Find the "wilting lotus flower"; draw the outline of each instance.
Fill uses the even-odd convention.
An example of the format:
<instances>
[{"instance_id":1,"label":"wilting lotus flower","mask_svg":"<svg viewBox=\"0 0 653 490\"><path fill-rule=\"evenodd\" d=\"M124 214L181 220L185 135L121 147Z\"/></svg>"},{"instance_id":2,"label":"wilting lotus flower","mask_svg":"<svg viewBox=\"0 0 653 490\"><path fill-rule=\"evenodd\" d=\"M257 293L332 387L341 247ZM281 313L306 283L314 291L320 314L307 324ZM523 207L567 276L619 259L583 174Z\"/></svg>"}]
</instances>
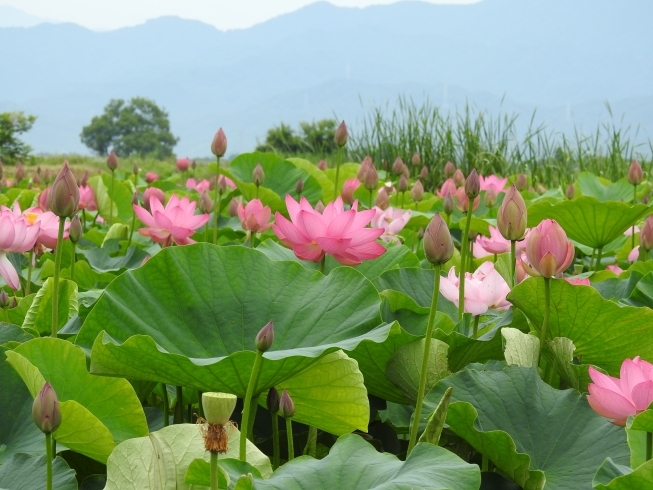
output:
<instances>
[{"instance_id":1,"label":"wilting lotus flower","mask_svg":"<svg viewBox=\"0 0 653 490\"><path fill-rule=\"evenodd\" d=\"M603 374L591 366L589 368L589 374L593 382L588 385L589 394L587 399L591 407L599 414L611 420L614 425L625 426L627 420L630 415L635 415L647 409L649 405L653 400L653 365L637 356L633 359L627 359L623 361L620 372L620 378L616 378Z\"/></svg>"},{"instance_id":2,"label":"wilting lotus flower","mask_svg":"<svg viewBox=\"0 0 653 490\"><path fill-rule=\"evenodd\" d=\"M270 228L273 225L269 221L271 214L271 209L267 206L263 206L262 202L257 199L253 199L244 207L241 202L238 202L237 214L241 222L242 227L245 231L249 231L256 233L262 232Z\"/></svg>"},{"instance_id":3,"label":"wilting lotus flower","mask_svg":"<svg viewBox=\"0 0 653 490\"><path fill-rule=\"evenodd\" d=\"M162 203L157 199L150 199L151 214L145 209L138 205L132 205L137 217L147 226L138 230L140 234L151 237L156 242L166 246L173 242L179 245L183 245L195 243L190 237L196 229L204 225L209 219L209 214L195 215L196 202L190 202L187 197L181 199L174 193L164 208Z\"/></svg>"},{"instance_id":4,"label":"wilting lotus flower","mask_svg":"<svg viewBox=\"0 0 653 490\"><path fill-rule=\"evenodd\" d=\"M360 186L361 182L356 178L352 178L354 179L349 179L345 181L343 187L341 196L344 202L349 205L353 204L354 200L353 195L356 189Z\"/></svg>"},{"instance_id":5,"label":"wilting lotus flower","mask_svg":"<svg viewBox=\"0 0 653 490\"><path fill-rule=\"evenodd\" d=\"M20 214L20 210L18 208L18 214L3 206L0 215L0 275L13 290L20 288L19 278L16 270L6 256L6 254L11 252L22 253L32 249L35 245L40 228L40 224L34 222L30 223L27 217Z\"/></svg>"},{"instance_id":6,"label":"wilting lotus flower","mask_svg":"<svg viewBox=\"0 0 653 490\"><path fill-rule=\"evenodd\" d=\"M488 261L483 263L473 274L465 273L465 295L464 300L466 312L476 316L486 313L488 309L502 311L510 308L510 303L505 299L511 289L503 278L494 268L494 264ZM459 278L455 273L455 268L451 267L447 277L441 277L440 291L444 297L458 306L459 302Z\"/></svg>"},{"instance_id":7,"label":"wilting lotus flower","mask_svg":"<svg viewBox=\"0 0 653 490\"><path fill-rule=\"evenodd\" d=\"M507 178L501 178L495 175L491 175L487 177L480 176L480 189L487 191L492 188L497 195L504 190L508 180Z\"/></svg>"},{"instance_id":8,"label":"wilting lotus flower","mask_svg":"<svg viewBox=\"0 0 653 490\"><path fill-rule=\"evenodd\" d=\"M200 195L204 190L209 190L210 186L210 182L208 180L204 179L198 182L193 178L189 178L186 182L186 189L192 189L196 190Z\"/></svg>"},{"instance_id":9,"label":"wilting lotus flower","mask_svg":"<svg viewBox=\"0 0 653 490\"><path fill-rule=\"evenodd\" d=\"M374 207L375 214L371 221L371 228L381 228L385 230L383 234L379 237L384 241L389 242L398 242L396 235L403 229L410 219L412 212L409 210L404 212L403 210L390 207L384 210L378 207Z\"/></svg>"},{"instance_id":10,"label":"wilting lotus flower","mask_svg":"<svg viewBox=\"0 0 653 490\"><path fill-rule=\"evenodd\" d=\"M79 187L80 199L78 207L79 209L93 211L97 210L97 206L92 188L87 185L83 185Z\"/></svg>"},{"instance_id":11,"label":"wilting lotus flower","mask_svg":"<svg viewBox=\"0 0 653 490\"><path fill-rule=\"evenodd\" d=\"M376 258L385 252L385 248L374 241L383 234L384 229L376 228L364 228L376 214L373 209L357 212L358 201L354 202L350 210L345 211L341 197L328 204L322 213L315 211L303 196L299 204L291 196L286 195L286 204L290 217L290 221L277 212L275 218L274 232L286 246L290 247L299 259L320 262L325 254L331 254L339 262L345 265L357 265L362 261Z\"/></svg>"},{"instance_id":12,"label":"wilting lotus flower","mask_svg":"<svg viewBox=\"0 0 653 490\"><path fill-rule=\"evenodd\" d=\"M455 183L454 183L453 179L449 178L444 183L440 189L437 193L438 197L443 198L449 193L454 196L456 193L457 188Z\"/></svg>"},{"instance_id":13,"label":"wilting lotus flower","mask_svg":"<svg viewBox=\"0 0 653 490\"><path fill-rule=\"evenodd\" d=\"M565 280L570 284L575 285L579 285L590 286L590 282L589 278L574 278L564 277Z\"/></svg>"},{"instance_id":14,"label":"wilting lotus flower","mask_svg":"<svg viewBox=\"0 0 653 490\"><path fill-rule=\"evenodd\" d=\"M529 263L524 263L524 267L529 274L533 276L543 276L546 278L551 278L556 276L569 267L574 258L574 246L568 239L565 232L555 220L548 219L543 221L535 228L531 230L526 245L526 256Z\"/></svg>"},{"instance_id":15,"label":"wilting lotus flower","mask_svg":"<svg viewBox=\"0 0 653 490\"><path fill-rule=\"evenodd\" d=\"M608 270L616 274L616 275L620 275L623 271L617 264L612 264L607 266L606 265L606 270Z\"/></svg>"},{"instance_id":16,"label":"wilting lotus flower","mask_svg":"<svg viewBox=\"0 0 653 490\"><path fill-rule=\"evenodd\" d=\"M147 183L151 183L157 180L159 180L159 175L153 172L147 172L145 176L146 181Z\"/></svg>"},{"instance_id":17,"label":"wilting lotus flower","mask_svg":"<svg viewBox=\"0 0 653 490\"><path fill-rule=\"evenodd\" d=\"M455 196L457 200L457 207L461 210L465 212L469 211L469 199L465 191L465 187L461 187L456 190ZM473 210L477 209L480 203L480 196L477 195L473 202Z\"/></svg>"}]
</instances>

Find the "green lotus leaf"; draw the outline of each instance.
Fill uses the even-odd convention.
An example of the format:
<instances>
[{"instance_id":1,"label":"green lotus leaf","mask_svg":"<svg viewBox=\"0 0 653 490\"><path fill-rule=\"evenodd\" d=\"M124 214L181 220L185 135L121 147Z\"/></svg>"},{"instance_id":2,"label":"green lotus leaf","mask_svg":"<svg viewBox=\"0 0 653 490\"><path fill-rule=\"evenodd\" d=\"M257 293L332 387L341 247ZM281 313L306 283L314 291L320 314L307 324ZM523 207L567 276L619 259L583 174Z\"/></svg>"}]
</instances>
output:
<instances>
[{"instance_id":1,"label":"green lotus leaf","mask_svg":"<svg viewBox=\"0 0 653 490\"><path fill-rule=\"evenodd\" d=\"M115 445L129 438L141 436L148 433L147 423L140 403L131 385L125 380L96 376L88 373L86 369L86 359L82 350L69 342L63 340L43 337L29 341L6 353L8 362L13 366L25 383L32 397L36 397L46 380L52 384L61 403L62 423L60 427L54 434L55 439L71 449L86 455L104 463Z\"/></svg>"},{"instance_id":2,"label":"green lotus leaf","mask_svg":"<svg viewBox=\"0 0 653 490\"><path fill-rule=\"evenodd\" d=\"M584 196L577 199L562 201L552 205L547 202L539 202L528 207L528 226L533 227L537 225L544 219L554 219L563 227L569 238L595 249L602 248L619 237L649 211L648 205L640 204L632 205L622 202L609 201L601 202L594 197Z\"/></svg>"},{"instance_id":3,"label":"green lotus leaf","mask_svg":"<svg viewBox=\"0 0 653 490\"><path fill-rule=\"evenodd\" d=\"M8 342L16 342L20 343L25 342L34 338L34 336L19 326L7 323L0 322L0 346Z\"/></svg>"},{"instance_id":4,"label":"green lotus leaf","mask_svg":"<svg viewBox=\"0 0 653 490\"><path fill-rule=\"evenodd\" d=\"M647 360L653 360L653 310L620 305L605 299L593 287L573 285L562 279L551 279L550 314L548 329L549 338L564 337L572 341L575 348L574 356L582 362L584 372L589 364L600 367L612 375L618 375L622 361L627 358L633 358L638 355ZM544 278L529 278L515 287L508 296L508 300L525 314L539 332L542 323L544 311Z\"/></svg>"},{"instance_id":5,"label":"green lotus leaf","mask_svg":"<svg viewBox=\"0 0 653 490\"><path fill-rule=\"evenodd\" d=\"M593 411L584 396L573 390L558 391L543 382L534 368L511 366L486 371L480 366L459 372L441 381L425 398L425 413L430 413L440 401L446 390L454 387L446 421L450 429L487 457L501 471L526 490L551 489L592 489L592 476L608 455L620 464L628 463L629 453L624 431Z\"/></svg>"},{"instance_id":6,"label":"green lotus leaf","mask_svg":"<svg viewBox=\"0 0 653 490\"><path fill-rule=\"evenodd\" d=\"M172 488L179 490L190 490L195 487L183 481L188 468L195 459L200 458L208 461L210 453L205 450L200 428L195 424L180 424L167 427L143 437L131 439L122 443L115 448L107 462L107 481L105 490L161 490ZM246 460L266 478L272 474L271 464L267 456L258 450L254 444L247 440ZM220 455L220 459L237 458L239 450L239 431L235 428L231 428L229 433L228 450L226 454Z\"/></svg>"},{"instance_id":7,"label":"green lotus leaf","mask_svg":"<svg viewBox=\"0 0 653 490\"><path fill-rule=\"evenodd\" d=\"M322 189L322 200L324 204L335 200L335 192L334 183L330 181L323 171L318 168L315 164L307 160L299 158L287 158L286 160L290 162L297 167L303 170L307 173L319 184Z\"/></svg>"},{"instance_id":8,"label":"green lotus leaf","mask_svg":"<svg viewBox=\"0 0 653 490\"><path fill-rule=\"evenodd\" d=\"M75 252L84 256L94 271L102 273L119 271L123 269L134 269L140 267L143 261L149 254L137 246L132 245L126 251L124 255L112 256L116 250L109 246L88 248L78 247Z\"/></svg>"},{"instance_id":9,"label":"green lotus leaf","mask_svg":"<svg viewBox=\"0 0 653 490\"><path fill-rule=\"evenodd\" d=\"M111 192L112 180L111 175L105 174L92 176L88 180L88 184L93 190L99 214L105 221L110 223L115 222L127 223L131 221L133 214L133 209L131 203L133 192L129 186L117 179L114 180L113 202L111 198ZM113 222L109 217L112 212Z\"/></svg>"},{"instance_id":10,"label":"green lotus leaf","mask_svg":"<svg viewBox=\"0 0 653 490\"><path fill-rule=\"evenodd\" d=\"M595 288L600 293L603 298L610 300L622 300L627 298L631 295L638 283L644 276L643 274L637 271L633 271L625 278L618 278L614 277L608 278L602 281L592 282L591 286Z\"/></svg>"},{"instance_id":11,"label":"green lotus leaf","mask_svg":"<svg viewBox=\"0 0 653 490\"><path fill-rule=\"evenodd\" d=\"M419 442L427 442L431 444L438 445L440 437L446 421L446 416L450 402L453 388L448 388L445 392L442 398L432 413L429 417L427 424L419 439Z\"/></svg>"},{"instance_id":12,"label":"green lotus leaf","mask_svg":"<svg viewBox=\"0 0 653 490\"><path fill-rule=\"evenodd\" d=\"M11 188L6 190L5 194L8 199L6 203L1 203L10 208L11 208L15 202L18 202L21 210L25 210L33 206L36 202L37 197L39 193L38 191L30 189Z\"/></svg>"},{"instance_id":13,"label":"green lotus leaf","mask_svg":"<svg viewBox=\"0 0 653 490\"><path fill-rule=\"evenodd\" d=\"M35 297L37 293L33 293L25 297L19 298L17 307L4 310L8 314L6 319L8 323L16 325L22 325L26 316Z\"/></svg>"},{"instance_id":14,"label":"green lotus leaf","mask_svg":"<svg viewBox=\"0 0 653 490\"><path fill-rule=\"evenodd\" d=\"M22 325L23 328L33 328L42 335L51 333L52 327L52 302L54 279L49 277L43 285L34 298L27 312ZM65 325L71 317L77 313L78 309L77 290L78 292L77 284L69 280L64 279L60 279L58 304L59 302L59 308L58 329Z\"/></svg>"},{"instance_id":15,"label":"green lotus leaf","mask_svg":"<svg viewBox=\"0 0 653 490\"><path fill-rule=\"evenodd\" d=\"M649 488L653 488L653 460L647 462L639 466L634 470L627 466L615 463L611 458L607 458L598 470L593 481L594 490L644 490Z\"/></svg>"},{"instance_id":16,"label":"green lotus leaf","mask_svg":"<svg viewBox=\"0 0 653 490\"><path fill-rule=\"evenodd\" d=\"M517 329L511 328L502 328L501 334L505 341L504 350L504 357L508 365L516 365L526 367L537 367L538 363L539 347L539 339L531 334L524 333Z\"/></svg>"},{"instance_id":17,"label":"green lotus leaf","mask_svg":"<svg viewBox=\"0 0 653 490\"><path fill-rule=\"evenodd\" d=\"M271 349L264 354L260 378L256 390L257 395L299 373L328 353L341 349L351 351L363 341L382 342L388 337L390 325L380 326L380 300L375 288L364 276L350 268L337 268L327 276L306 269L296 263L270 260L263 253L243 247L216 247L207 243L168 248L157 254L142 267L119 276L107 288L88 315L76 340L78 345L91 350L91 372L160 382L206 391L222 391L244 397L255 356L254 339L259 330L272 319L275 325L275 339Z\"/></svg>"},{"instance_id":18,"label":"green lotus leaf","mask_svg":"<svg viewBox=\"0 0 653 490\"><path fill-rule=\"evenodd\" d=\"M252 466L249 463L230 458L228 459L223 458L218 460L218 488L235 488L231 483L237 481L243 475L250 473L255 474L260 478L260 473ZM210 487L210 462L199 458L191 462L184 477L184 481L188 484Z\"/></svg>"},{"instance_id":19,"label":"green lotus leaf","mask_svg":"<svg viewBox=\"0 0 653 490\"><path fill-rule=\"evenodd\" d=\"M0 489L17 490L43 490L46 486L46 455L36 456L23 453L16 453L0 467ZM60 457L56 457L52 463L52 488L58 490L77 490L78 486L74 470L70 469L67 463ZM45 448L44 436L41 433L42 444Z\"/></svg>"},{"instance_id":20,"label":"green lotus leaf","mask_svg":"<svg viewBox=\"0 0 653 490\"><path fill-rule=\"evenodd\" d=\"M605 179L600 178L589 172L581 172L576 178L575 183L583 195L594 197L601 202L610 201L622 201L627 202L632 200L634 195L633 191L633 187L625 178L613 183Z\"/></svg>"},{"instance_id":21,"label":"green lotus leaf","mask_svg":"<svg viewBox=\"0 0 653 490\"><path fill-rule=\"evenodd\" d=\"M622 301L626 304L633 306L646 307L653 310L653 273L648 273L637 282L627 298ZM637 273L633 273L628 280L635 278L640 274Z\"/></svg>"}]
</instances>

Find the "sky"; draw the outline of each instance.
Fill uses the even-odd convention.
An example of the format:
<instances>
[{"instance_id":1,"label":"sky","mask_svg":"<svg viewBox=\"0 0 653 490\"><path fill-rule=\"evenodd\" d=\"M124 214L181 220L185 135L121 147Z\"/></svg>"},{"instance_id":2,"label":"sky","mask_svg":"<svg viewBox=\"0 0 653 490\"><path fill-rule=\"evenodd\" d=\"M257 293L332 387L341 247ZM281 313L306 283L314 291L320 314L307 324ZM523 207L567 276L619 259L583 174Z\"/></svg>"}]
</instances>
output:
<instances>
[{"instance_id":1,"label":"sky","mask_svg":"<svg viewBox=\"0 0 653 490\"><path fill-rule=\"evenodd\" d=\"M109 30L141 24L149 19L170 15L199 20L223 30L246 28L313 3L316 0L110 0L0 0L0 5L8 5L34 16L60 21L75 23L94 30ZM329 2L339 6L356 7L393 3L397 0L330 0ZM422 0L430 3L453 4L466 4L475 3L481 0Z\"/></svg>"}]
</instances>

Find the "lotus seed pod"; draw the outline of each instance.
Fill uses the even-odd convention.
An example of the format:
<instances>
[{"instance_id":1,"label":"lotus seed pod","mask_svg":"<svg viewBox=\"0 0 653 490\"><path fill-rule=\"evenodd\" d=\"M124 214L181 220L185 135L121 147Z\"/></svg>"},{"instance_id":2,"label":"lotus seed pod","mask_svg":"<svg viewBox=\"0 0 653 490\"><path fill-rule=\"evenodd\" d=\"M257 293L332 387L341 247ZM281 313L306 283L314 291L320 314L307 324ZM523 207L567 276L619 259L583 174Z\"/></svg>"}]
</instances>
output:
<instances>
[{"instance_id":1,"label":"lotus seed pod","mask_svg":"<svg viewBox=\"0 0 653 490\"><path fill-rule=\"evenodd\" d=\"M118 160L117 156L113 150L112 150L108 156L106 162L107 166L112 172L116 170L118 167Z\"/></svg>"},{"instance_id":2,"label":"lotus seed pod","mask_svg":"<svg viewBox=\"0 0 653 490\"><path fill-rule=\"evenodd\" d=\"M253 182L257 187L263 185L265 179L265 175L262 167L260 163L258 163L253 171L252 176L252 180Z\"/></svg>"},{"instance_id":3,"label":"lotus seed pod","mask_svg":"<svg viewBox=\"0 0 653 490\"><path fill-rule=\"evenodd\" d=\"M425 230L423 241L424 252L427 260L433 264L438 265L446 263L453 255L454 251L454 247L449 230L446 224L439 213L436 213Z\"/></svg>"},{"instance_id":4,"label":"lotus seed pod","mask_svg":"<svg viewBox=\"0 0 653 490\"><path fill-rule=\"evenodd\" d=\"M348 140L348 133L347 126L343 120L338 127L335 133L334 140L339 147L345 146Z\"/></svg>"},{"instance_id":5,"label":"lotus seed pod","mask_svg":"<svg viewBox=\"0 0 653 490\"><path fill-rule=\"evenodd\" d=\"M280 398L279 407L280 413L282 417L287 419L293 417L295 413L295 409L294 404L288 392L284 389Z\"/></svg>"},{"instance_id":6,"label":"lotus seed pod","mask_svg":"<svg viewBox=\"0 0 653 490\"><path fill-rule=\"evenodd\" d=\"M643 179L643 172L641 166L637 160L633 160L630 166L628 173L628 179L629 183L635 186L640 184Z\"/></svg>"},{"instance_id":7,"label":"lotus seed pod","mask_svg":"<svg viewBox=\"0 0 653 490\"><path fill-rule=\"evenodd\" d=\"M476 169L473 169L469 175L465 182L465 193L470 200L475 199L479 195L480 191L480 180Z\"/></svg>"},{"instance_id":8,"label":"lotus seed pod","mask_svg":"<svg viewBox=\"0 0 653 490\"><path fill-rule=\"evenodd\" d=\"M49 434L57 430L61 423L62 419L58 399L55 391L51 384L46 382L35 398L33 403L32 412L33 419L38 428L44 433Z\"/></svg>"},{"instance_id":9,"label":"lotus seed pod","mask_svg":"<svg viewBox=\"0 0 653 490\"><path fill-rule=\"evenodd\" d=\"M255 343L256 349L260 352L266 352L272 345L274 338L274 325L272 321L270 321L259 331L255 339Z\"/></svg>"},{"instance_id":10,"label":"lotus seed pod","mask_svg":"<svg viewBox=\"0 0 653 490\"><path fill-rule=\"evenodd\" d=\"M75 179L68 165L68 161L65 161L62 168L57 176L49 194L49 206L51 211L57 216L65 218L72 216L76 211L80 200L79 189Z\"/></svg>"},{"instance_id":11,"label":"lotus seed pod","mask_svg":"<svg viewBox=\"0 0 653 490\"><path fill-rule=\"evenodd\" d=\"M523 239L526 231L527 221L527 216L526 205L524 200L520 193L513 184L506 193L497 215L497 226L501 234L506 240L517 241Z\"/></svg>"},{"instance_id":12,"label":"lotus seed pod","mask_svg":"<svg viewBox=\"0 0 653 490\"><path fill-rule=\"evenodd\" d=\"M202 394L202 405L205 417L208 423L211 424L224 425L228 423L235 408L237 400L236 396L232 394L213 392L206 392Z\"/></svg>"},{"instance_id":13,"label":"lotus seed pod","mask_svg":"<svg viewBox=\"0 0 653 490\"><path fill-rule=\"evenodd\" d=\"M71 222L69 229L69 237L72 243L77 243L83 234L83 230L81 222L78 214L75 214Z\"/></svg>"}]
</instances>

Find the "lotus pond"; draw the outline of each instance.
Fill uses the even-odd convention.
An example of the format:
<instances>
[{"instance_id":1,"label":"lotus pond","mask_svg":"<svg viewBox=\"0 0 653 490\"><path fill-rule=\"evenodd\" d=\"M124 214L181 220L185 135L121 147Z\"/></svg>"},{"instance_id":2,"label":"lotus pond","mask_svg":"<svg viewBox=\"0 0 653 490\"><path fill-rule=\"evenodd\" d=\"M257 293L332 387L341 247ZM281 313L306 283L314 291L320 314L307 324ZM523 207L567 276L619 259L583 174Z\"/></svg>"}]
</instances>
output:
<instances>
[{"instance_id":1,"label":"lotus pond","mask_svg":"<svg viewBox=\"0 0 653 490\"><path fill-rule=\"evenodd\" d=\"M187 159L181 159L172 178L123 169L113 154L103 175L73 175L66 162L54 182L4 179L0 199L0 306L0 489L12 490L319 489L653 489L653 323L653 219L647 201L652 188L637 163L616 183L582 172L568 188L533 188L528 175L465 175L451 163L443 171L448 179L429 189L431 175L416 153L384 170L374 161L336 163L335 167L264 153L243 154L224 165L226 139L220 130L213 143L212 180L195 179ZM346 144L342 125L335 141Z\"/></svg>"}]
</instances>

